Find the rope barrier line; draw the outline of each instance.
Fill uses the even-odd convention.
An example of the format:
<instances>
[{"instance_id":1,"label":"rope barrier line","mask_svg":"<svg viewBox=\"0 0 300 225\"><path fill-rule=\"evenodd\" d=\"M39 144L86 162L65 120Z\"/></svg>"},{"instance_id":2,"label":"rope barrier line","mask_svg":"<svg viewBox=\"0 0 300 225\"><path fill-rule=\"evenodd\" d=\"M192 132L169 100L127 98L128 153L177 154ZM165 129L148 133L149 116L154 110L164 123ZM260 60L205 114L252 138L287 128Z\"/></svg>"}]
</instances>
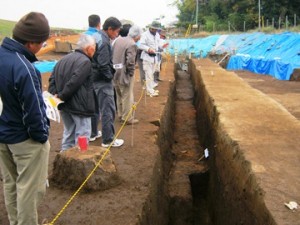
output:
<instances>
[{"instance_id":1,"label":"rope barrier line","mask_svg":"<svg viewBox=\"0 0 300 225\"><path fill-rule=\"evenodd\" d=\"M76 191L66 203L63 207L55 217L49 224L49 225L53 225L62 214L69 205L77 195L82 189L87 182L96 170L101 164L104 159L109 152L112 145L117 138L120 134L126 124L127 121L132 112L135 111L140 102L141 101L144 94L145 89L142 89L142 92L138 101L134 104L132 106L129 112L126 117L125 121L124 122L115 136L113 140L107 148L98 162L93 169L80 186Z\"/></svg>"},{"instance_id":2,"label":"rope barrier line","mask_svg":"<svg viewBox=\"0 0 300 225\"><path fill-rule=\"evenodd\" d=\"M138 100L135 104L133 104L122 125L119 130L115 136L113 140L107 148L98 162L93 169L80 186L70 198L59 212L51 222L47 224L43 224L46 225L54 225L54 224L66 209L77 195L82 189L87 182L96 170L101 164L104 159L109 152L111 147L114 142L118 137L123 129L127 122L129 117L133 111L135 111L137 107L140 103L145 93L145 99L146 99L146 92L145 92L146 88L146 81L145 81L143 86L142 91ZM169 55L167 55L167 59L166 63L167 65L170 59ZM168 66L165 66L164 71L165 73L165 68Z\"/></svg>"},{"instance_id":3,"label":"rope barrier line","mask_svg":"<svg viewBox=\"0 0 300 225\"><path fill-rule=\"evenodd\" d=\"M133 147L134 143L134 129L133 128L134 124L132 122L131 127L131 147ZM132 116L132 120L134 120L135 116L135 111L133 111Z\"/></svg>"}]
</instances>

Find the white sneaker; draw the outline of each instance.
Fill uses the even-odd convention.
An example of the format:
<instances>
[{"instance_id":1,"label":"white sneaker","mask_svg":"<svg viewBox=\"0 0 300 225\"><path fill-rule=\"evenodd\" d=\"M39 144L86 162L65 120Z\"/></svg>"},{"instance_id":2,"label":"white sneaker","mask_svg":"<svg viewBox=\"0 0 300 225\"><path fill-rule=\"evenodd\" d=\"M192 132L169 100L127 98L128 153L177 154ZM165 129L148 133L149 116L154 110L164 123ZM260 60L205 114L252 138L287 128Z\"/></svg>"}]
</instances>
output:
<instances>
[{"instance_id":1,"label":"white sneaker","mask_svg":"<svg viewBox=\"0 0 300 225\"><path fill-rule=\"evenodd\" d=\"M147 93L148 96L153 97L157 97L159 95L158 92L153 91L155 92L151 93Z\"/></svg>"},{"instance_id":2,"label":"white sneaker","mask_svg":"<svg viewBox=\"0 0 300 225\"><path fill-rule=\"evenodd\" d=\"M111 147L119 147L123 145L124 144L124 140L122 139L117 139L112 143ZM103 142L101 146L105 148L108 148L110 146L110 142L109 144L105 144Z\"/></svg>"},{"instance_id":3,"label":"white sneaker","mask_svg":"<svg viewBox=\"0 0 300 225\"><path fill-rule=\"evenodd\" d=\"M90 137L89 141L92 142L101 137L102 137L102 132L100 131L99 130L97 136L93 137Z\"/></svg>"}]
</instances>

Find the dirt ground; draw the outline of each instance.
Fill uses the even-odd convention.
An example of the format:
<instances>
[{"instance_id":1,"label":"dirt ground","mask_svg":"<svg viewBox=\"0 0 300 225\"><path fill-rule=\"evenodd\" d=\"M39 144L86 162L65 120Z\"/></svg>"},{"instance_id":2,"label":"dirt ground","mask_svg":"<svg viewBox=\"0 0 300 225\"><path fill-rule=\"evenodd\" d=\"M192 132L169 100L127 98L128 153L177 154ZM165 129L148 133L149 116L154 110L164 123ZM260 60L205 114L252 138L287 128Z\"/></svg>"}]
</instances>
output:
<instances>
[{"instance_id":1,"label":"dirt ground","mask_svg":"<svg viewBox=\"0 0 300 225\"><path fill-rule=\"evenodd\" d=\"M155 143L158 126L156 126L162 112L167 99L170 82L174 80L173 73L173 64L167 62L163 68L161 76L163 80L159 86L160 96L156 98L143 97L136 111L136 118L140 120L139 124L132 126L126 126L119 136L125 139L125 144L120 148L111 150L112 157L122 180L121 185L105 191L90 193L79 193L58 218L55 224L102 225L136 224L139 221L146 196L151 185L150 180L153 170L155 159L159 151L158 147ZM248 83L255 88L272 97L286 108L291 114L300 120L300 82L282 81L278 81L270 76L262 75L258 75L244 71L238 71L237 74ZM39 218L40 222L51 222L65 205L72 195L72 191L61 190L54 187L50 184L45 197L39 208ZM49 166L49 175L51 173L54 160L61 143L63 127L61 123L51 122L51 129L50 138L51 148ZM9 225L8 221L3 198L2 180L0 183L0 225ZM137 68L136 72L135 95L135 101L141 96L142 89ZM57 59L62 56L51 52L39 59ZM42 74L43 82L43 88L47 90L48 84L49 73ZM90 144L98 147L101 143L101 138ZM115 121L116 131L120 129L120 123Z\"/></svg>"},{"instance_id":2,"label":"dirt ground","mask_svg":"<svg viewBox=\"0 0 300 225\"><path fill-rule=\"evenodd\" d=\"M159 86L160 96L151 98L142 95L142 99L135 112L135 118L139 119L140 123L133 126L125 126L119 137L125 139L125 144L120 148L115 148L111 149L111 154L122 181L120 185L107 191L91 193L80 193L64 211L55 224L70 224L93 225L105 224L109 225L126 224L136 224L140 217L148 191L151 187L150 180L152 176L154 163L159 152L159 147L155 145L157 129L158 129L157 122L159 119L168 95L169 83L173 79L173 65L169 63L163 67L161 76L163 80ZM40 222L44 221L51 222L64 206L73 194L73 192L61 190L54 187L50 184L45 197L39 208L39 218ZM62 123L51 122L50 139L51 149L49 163L49 175L51 175L53 166L53 162L60 148L63 129ZM4 203L3 195L2 180L0 186L0 225L9 225ZM139 100L143 89L139 79L138 68L137 68L135 88L135 101ZM42 60L59 59L63 54L57 54L49 52L38 59ZM49 73L42 74L42 82L44 91L48 88L48 83ZM101 138L91 143L91 145L100 146L101 142ZM115 125L116 134L118 132L121 124L116 120Z\"/></svg>"},{"instance_id":3,"label":"dirt ground","mask_svg":"<svg viewBox=\"0 0 300 225\"><path fill-rule=\"evenodd\" d=\"M274 99L282 105L295 117L299 120L300 118L300 100L299 102L300 94L300 81L281 81L274 78L272 76L266 75L255 74L248 71L235 71L237 75L238 75L254 88L259 90Z\"/></svg>"}]
</instances>

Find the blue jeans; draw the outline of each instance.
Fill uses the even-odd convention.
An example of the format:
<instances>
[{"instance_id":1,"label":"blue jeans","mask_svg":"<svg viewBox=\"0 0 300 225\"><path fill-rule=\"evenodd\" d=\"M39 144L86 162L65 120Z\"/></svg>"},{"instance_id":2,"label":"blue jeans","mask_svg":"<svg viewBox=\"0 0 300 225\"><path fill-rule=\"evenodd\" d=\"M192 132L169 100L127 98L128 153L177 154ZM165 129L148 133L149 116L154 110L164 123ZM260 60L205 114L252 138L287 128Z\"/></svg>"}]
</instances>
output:
<instances>
[{"instance_id":1,"label":"blue jeans","mask_svg":"<svg viewBox=\"0 0 300 225\"><path fill-rule=\"evenodd\" d=\"M115 134L114 123L116 110L114 96L114 89L111 83L105 83L107 84L100 83L96 84L94 88L97 95L98 102L101 119L102 127L102 143L107 144L112 142L114 138Z\"/></svg>"},{"instance_id":2,"label":"blue jeans","mask_svg":"<svg viewBox=\"0 0 300 225\"><path fill-rule=\"evenodd\" d=\"M60 111L60 112L64 126L63 138L62 143L62 150L66 150L73 147L77 145L78 136L86 136L89 140L91 133L91 117L80 116L62 111Z\"/></svg>"}]
</instances>

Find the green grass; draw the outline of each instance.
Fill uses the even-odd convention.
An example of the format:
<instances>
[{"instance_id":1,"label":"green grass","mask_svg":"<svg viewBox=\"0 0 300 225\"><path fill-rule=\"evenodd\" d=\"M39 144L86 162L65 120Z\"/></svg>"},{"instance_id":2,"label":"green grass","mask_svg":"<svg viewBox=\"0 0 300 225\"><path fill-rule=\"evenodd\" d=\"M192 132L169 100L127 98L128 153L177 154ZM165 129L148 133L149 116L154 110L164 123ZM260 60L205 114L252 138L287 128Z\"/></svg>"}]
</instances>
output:
<instances>
[{"instance_id":1,"label":"green grass","mask_svg":"<svg viewBox=\"0 0 300 225\"><path fill-rule=\"evenodd\" d=\"M17 22L11 21L0 19L0 43L5 36L10 37L12 35L12 31L14 26L16 23Z\"/></svg>"},{"instance_id":2,"label":"green grass","mask_svg":"<svg viewBox=\"0 0 300 225\"><path fill-rule=\"evenodd\" d=\"M12 31L16 23L15 21L11 21L0 19L0 45L5 36L6 37L11 37L12 35ZM65 35L77 34L83 32L82 30L71 29L61 28L51 28L51 32L54 33L58 31L60 34Z\"/></svg>"}]
</instances>

